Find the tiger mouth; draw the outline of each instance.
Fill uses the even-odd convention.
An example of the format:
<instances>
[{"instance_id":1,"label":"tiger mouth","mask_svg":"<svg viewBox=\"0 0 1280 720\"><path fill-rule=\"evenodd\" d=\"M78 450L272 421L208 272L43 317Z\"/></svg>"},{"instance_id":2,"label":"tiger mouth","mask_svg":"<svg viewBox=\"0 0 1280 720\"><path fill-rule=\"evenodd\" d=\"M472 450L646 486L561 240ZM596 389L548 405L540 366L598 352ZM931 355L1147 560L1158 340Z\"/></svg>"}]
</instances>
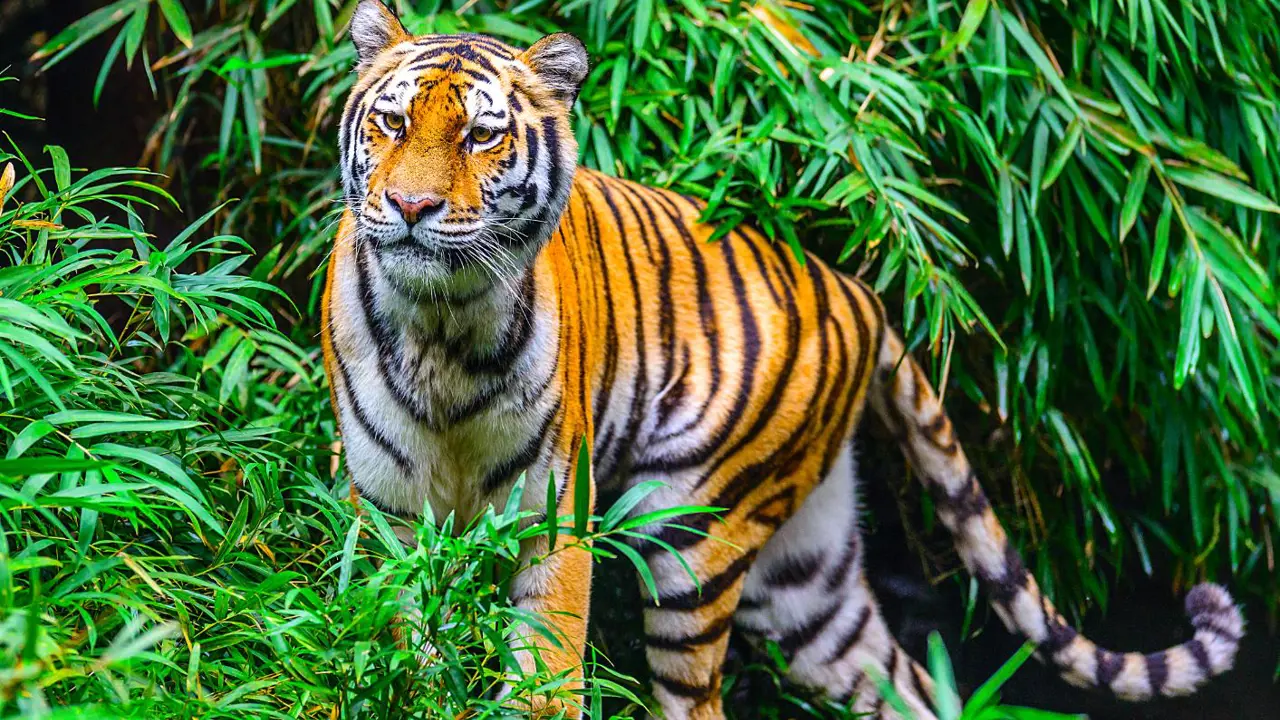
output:
<instances>
[{"instance_id":1,"label":"tiger mouth","mask_svg":"<svg viewBox=\"0 0 1280 720\"><path fill-rule=\"evenodd\" d=\"M451 272L480 265L480 261L464 247L443 245L437 243L420 241L409 233L400 239L380 244L377 249L381 253L391 252L410 255L415 259L436 263L446 266Z\"/></svg>"}]
</instances>

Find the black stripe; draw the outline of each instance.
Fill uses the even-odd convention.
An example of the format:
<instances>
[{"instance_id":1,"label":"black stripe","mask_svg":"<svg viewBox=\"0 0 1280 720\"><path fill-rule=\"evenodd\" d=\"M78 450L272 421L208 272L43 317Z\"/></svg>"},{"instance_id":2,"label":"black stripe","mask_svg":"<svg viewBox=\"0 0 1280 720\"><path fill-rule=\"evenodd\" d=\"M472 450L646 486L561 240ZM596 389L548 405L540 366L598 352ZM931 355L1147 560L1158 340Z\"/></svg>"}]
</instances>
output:
<instances>
[{"instance_id":1,"label":"black stripe","mask_svg":"<svg viewBox=\"0 0 1280 720\"><path fill-rule=\"evenodd\" d=\"M1203 642L1198 639L1193 639L1184 644L1185 648L1194 660L1201 674L1201 678L1209 678L1212 674L1212 666L1210 658Z\"/></svg>"},{"instance_id":2,"label":"black stripe","mask_svg":"<svg viewBox=\"0 0 1280 720\"><path fill-rule=\"evenodd\" d=\"M830 357L831 349L826 327L832 319L827 284L827 275L819 261L811 257L807 265L810 281L814 296L814 325L819 344L819 356L816 365L818 376L818 383L813 396L814 402L827 395L820 417L823 425L829 425L836 408L846 398L840 397L841 393L833 393L827 396L829 383L841 381L850 376L843 371L844 359L844 348L839 349L841 360L841 372L836 373ZM844 438L845 434L842 427L840 432L830 433L833 441L836 437Z\"/></svg>"},{"instance_id":3,"label":"black stripe","mask_svg":"<svg viewBox=\"0 0 1280 720\"><path fill-rule=\"evenodd\" d=\"M974 470L970 468L965 480L961 484L960 488L954 493L947 493L941 484L932 485L935 491L931 494L939 508L954 514L954 521L957 527L961 526L972 518L983 514L990 509L990 504L976 477Z\"/></svg>"},{"instance_id":4,"label":"black stripe","mask_svg":"<svg viewBox=\"0 0 1280 720\"><path fill-rule=\"evenodd\" d=\"M523 354L533 338L536 318L533 310L536 297L536 285L533 269L527 269L521 279L519 303L523 311L517 310L505 328L502 339L488 353L474 353L472 345L464 335L445 343L446 355L456 362L470 375L489 375L502 377L510 375L516 362Z\"/></svg>"},{"instance_id":5,"label":"black stripe","mask_svg":"<svg viewBox=\"0 0 1280 720\"><path fill-rule=\"evenodd\" d=\"M1226 611L1220 610L1198 614L1191 618L1191 624L1199 631L1207 632L1234 643L1238 643L1242 638L1234 632L1223 627L1218 624L1217 618Z\"/></svg>"},{"instance_id":6,"label":"black stripe","mask_svg":"<svg viewBox=\"0 0 1280 720\"><path fill-rule=\"evenodd\" d=\"M796 490L795 485L788 485L756 504L747 514L749 521L770 527L775 530L794 514Z\"/></svg>"},{"instance_id":7,"label":"black stripe","mask_svg":"<svg viewBox=\"0 0 1280 720\"><path fill-rule=\"evenodd\" d=\"M1072 643L1078 635L1077 631L1065 622L1064 618L1048 609L1048 601L1042 594L1041 599L1041 608L1045 621L1045 637L1038 649L1047 656L1052 657Z\"/></svg>"},{"instance_id":8,"label":"black stripe","mask_svg":"<svg viewBox=\"0 0 1280 720\"><path fill-rule=\"evenodd\" d=\"M561 143L560 132L554 116L545 116L542 120L542 132L547 148L549 158L548 167L548 203L553 198L564 192L564 160L561 156Z\"/></svg>"},{"instance_id":9,"label":"black stripe","mask_svg":"<svg viewBox=\"0 0 1280 720\"><path fill-rule=\"evenodd\" d=\"M802 586L811 581L822 564L823 556L818 553L810 553L799 556L786 556L769 567L764 579L765 583L776 588L785 588Z\"/></svg>"},{"instance_id":10,"label":"black stripe","mask_svg":"<svg viewBox=\"0 0 1280 720\"><path fill-rule=\"evenodd\" d=\"M855 527L846 529L846 536L843 550L839 558L828 576L825 588L829 592L835 592L843 588L856 561L859 544L858 529Z\"/></svg>"},{"instance_id":11,"label":"black stripe","mask_svg":"<svg viewBox=\"0 0 1280 720\"><path fill-rule=\"evenodd\" d=\"M536 460L545 438L555 418L559 415L561 403L557 402L544 418L539 429L517 453L492 468L484 477L481 483L481 487L484 493L491 494L502 488L519 471L525 469Z\"/></svg>"},{"instance_id":12,"label":"black stripe","mask_svg":"<svg viewBox=\"0 0 1280 720\"><path fill-rule=\"evenodd\" d=\"M647 606L667 610L689 611L712 604L737 583L753 562L756 554L754 550L737 558L721 573L701 583L701 591L695 588L666 597L659 597L660 605L651 597L647 602Z\"/></svg>"},{"instance_id":13,"label":"black stripe","mask_svg":"<svg viewBox=\"0 0 1280 720\"><path fill-rule=\"evenodd\" d=\"M864 604L855 621L846 632L840 637L833 650L823 664L830 664L845 657L852 648L858 644L871 618L872 611L870 604Z\"/></svg>"},{"instance_id":14,"label":"black stripe","mask_svg":"<svg viewBox=\"0 0 1280 720\"><path fill-rule=\"evenodd\" d=\"M1161 694L1168 680L1169 672L1167 658L1164 652L1145 654L1144 659L1149 683L1153 694Z\"/></svg>"},{"instance_id":15,"label":"black stripe","mask_svg":"<svg viewBox=\"0 0 1280 720\"><path fill-rule=\"evenodd\" d=\"M754 420L747 430L737 438L731 447L717 457L710 470L702 479L703 483L715 474L716 470L729 459L756 442L763 430L774 422L777 409L781 404L790 383L800 348L802 318L791 287L785 287L787 330L784 341L781 369L777 377L771 378L773 385L763 404L755 413ZM743 304L742 311L748 315L754 311L749 304ZM724 496L735 497L737 492L721 492ZM716 505L720 507L732 507L736 505L735 501L728 505ZM731 418L741 418L738 413L727 416ZM736 483L730 483L726 491L733 489ZM745 477L743 472L735 480ZM803 426L795 432L803 431ZM745 493L745 487L739 491ZM756 481L760 478L749 478Z\"/></svg>"},{"instance_id":16,"label":"black stripe","mask_svg":"<svg viewBox=\"0 0 1280 720\"><path fill-rule=\"evenodd\" d=\"M646 245L652 247L655 243L659 253L660 260L658 264L658 292L665 293L670 289L673 268L670 248L658 231L657 219L646 195L636 190L636 186L629 183L617 183L618 187L632 213L637 218L641 236ZM675 355L675 328L674 303L667 301L659 302L659 311L658 352L663 356L663 368L657 387L667 387L673 378ZM648 223L640 214L637 205L644 210ZM654 242L650 242L650 230L652 230ZM663 419L660 414L657 420L660 426Z\"/></svg>"},{"instance_id":17,"label":"black stripe","mask_svg":"<svg viewBox=\"0 0 1280 720\"><path fill-rule=\"evenodd\" d=\"M672 429L654 440L658 442L685 434L703 422L714 399L719 393L721 381L721 365L718 323L715 311L715 302L710 293L705 260L702 249L692 236L685 218L678 212L670 198L663 193L655 192L653 196L656 204L666 215L686 245L694 273L694 279L698 294L698 306L701 329L708 346L710 381L709 387L700 390L703 401L696 417L677 429ZM673 393L664 398L663 405L660 409L657 427L662 427L666 419L678 404L680 397Z\"/></svg>"},{"instance_id":18,"label":"black stripe","mask_svg":"<svg viewBox=\"0 0 1280 720\"><path fill-rule=\"evenodd\" d=\"M691 699L697 702L704 701L711 696L715 689L712 685L693 685L680 680L667 677L655 671L652 675L653 682L661 687L671 694L680 697Z\"/></svg>"},{"instance_id":19,"label":"black stripe","mask_svg":"<svg viewBox=\"0 0 1280 720\"><path fill-rule=\"evenodd\" d=\"M778 642L780 648L785 655L793 656L801 649L807 646L822 633L838 613L842 606L841 602L834 602L824 611L808 619L800 626L786 633Z\"/></svg>"},{"instance_id":20,"label":"black stripe","mask_svg":"<svg viewBox=\"0 0 1280 720\"><path fill-rule=\"evenodd\" d=\"M1003 576L995 577L989 574L985 568L979 568L976 574L986 588L990 600L1003 607L1007 607L1021 590L1026 586L1029 575L1016 549L1006 539L1004 551Z\"/></svg>"},{"instance_id":21,"label":"black stripe","mask_svg":"<svg viewBox=\"0 0 1280 720\"><path fill-rule=\"evenodd\" d=\"M517 57L512 49L491 36L473 33L454 33L446 34L431 35L419 38L414 43L419 47L428 48L440 46L451 46L465 43L482 49L506 60L513 60Z\"/></svg>"},{"instance_id":22,"label":"black stripe","mask_svg":"<svg viewBox=\"0 0 1280 720\"><path fill-rule=\"evenodd\" d=\"M732 615L720 619L713 623L704 631L690 636L678 637L655 635L646 635L646 645L651 648L674 651L688 651L721 639L730 629L732 622Z\"/></svg>"},{"instance_id":23,"label":"black stripe","mask_svg":"<svg viewBox=\"0 0 1280 720\"><path fill-rule=\"evenodd\" d=\"M1123 656L1100 648L1095 648L1095 680L1098 686L1109 689L1112 683L1122 670L1124 662Z\"/></svg>"},{"instance_id":24,"label":"black stripe","mask_svg":"<svg viewBox=\"0 0 1280 720\"><path fill-rule=\"evenodd\" d=\"M429 418L429 410L422 405L421 401L404 390L396 379L404 374L395 364L404 365L400 344L395 341L379 312L371 281L367 244L359 244L356 252L357 284L360 300L359 305L364 323L369 330L378 349L377 356L379 374L392 399L417 422L426 422Z\"/></svg>"},{"instance_id":25,"label":"black stripe","mask_svg":"<svg viewBox=\"0 0 1280 720\"><path fill-rule=\"evenodd\" d=\"M889 661L886 670L886 677L890 684L896 687L895 677L899 661L901 650L895 641L891 648Z\"/></svg>"},{"instance_id":26,"label":"black stripe","mask_svg":"<svg viewBox=\"0 0 1280 720\"><path fill-rule=\"evenodd\" d=\"M446 65L435 64L427 62L436 58L453 57L471 62L482 67L490 76L480 76L485 80L492 80L497 73L496 68L488 58L475 50L478 43L464 41L462 42L441 42L419 43L419 47L425 47L424 51L415 56L409 69L415 71L439 67L455 70L462 69L458 64L451 68Z\"/></svg>"},{"instance_id":27,"label":"black stripe","mask_svg":"<svg viewBox=\"0 0 1280 720\"><path fill-rule=\"evenodd\" d=\"M364 410L359 399L351 387L349 372L345 359L335 344L331 339L331 346L339 368L342 384L341 390L345 392L350 403L350 408L354 417L362 429L385 453L389 455L404 475L413 475L413 463L403 451L394 445L381 429L377 428L372 424Z\"/></svg>"},{"instance_id":28,"label":"black stripe","mask_svg":"<svg viewBox=\"0 0 1280 720\"><path fill-rule=\"evenodd\" d=\"M603 422L612 397L618 362L618 340L616 324L616 314L609 270L604 260L606 256L595 207L588 193L582 193L587 236L594 242L602 287L601 294L606 312L605 326L603 374L593 410L593 420L598 428ZM599 460L598 469L603 475L613 468L613 459L609 449L613 435L612 428L608 428L597 440L596 455Z\"/></svg>"},{"instance_id":29,"label":"black stripe","mask_svg":"<svg viewBox=\"0 0 1280 720\"><path fill-rule=\"evenodd\" d=\"M764 280L775 305L781 305L783 301L781 296L774 283L773 276L757 244L752 242L744 243L760 269L760 275Z\"/></svg>"}]
</instances>

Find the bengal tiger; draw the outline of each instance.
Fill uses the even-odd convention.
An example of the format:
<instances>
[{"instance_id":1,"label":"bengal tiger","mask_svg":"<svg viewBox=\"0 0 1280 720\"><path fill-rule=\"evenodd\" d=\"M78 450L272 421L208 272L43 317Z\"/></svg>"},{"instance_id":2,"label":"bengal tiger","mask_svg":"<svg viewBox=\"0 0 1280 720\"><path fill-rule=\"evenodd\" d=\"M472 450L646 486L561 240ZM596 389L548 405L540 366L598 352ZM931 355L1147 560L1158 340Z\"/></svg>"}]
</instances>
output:
<instances>
[{"instance_id":1,"label":"bengal tiger","mask_svg":"<svg viewBox=\"0 0 1280 720\"><path fill-rule=\"evenodd\" d=\"M1104 650L1074 630L1037 586L995 515L936 395L870 288L809 256L805 262L750 228L739 226L714 243L699 200L579 168L569 114L589 68L585 46L569 34L550 34L524 51L481 35L410 35L381 1L362 0L350 21L359 73L339 124L344 212L331 257L323 303L323 353L354 491L386 512L471 518L491 504L501 506L519 475L528 477L523 503L530 509L572 514L577 451L585 441L591 452L590 493L656 479L664 483L636 511L698 504L725 510L689 519L692 529L652 528L692 569L653 542L640 546L659 594L645 597L644 634L654 700L666 719L722 718L721 669L731 629L776 642L788 658L788 679L872 715L893 717L873 678L887 678L915 716L932 719L930 677L894 640L865 579L858 527L858 490L852 435L867 404L886 423L936 504L937 514L1007 628L1038 644L1038 654L1074 685L1103 688L1127 700L1186 694L1231 666L1244 629L1241 614L1224 588L1207 583L1193 589L1185 602L1195 637L1175 647L1147 655ZM590 553L579 544L521 572L512 584L511 602L545 617L563 639L559 647L525 628L524 636L551 669L579 679L592 573ZM530 712L580 713L571 701L507 698ZM538 508L554 477L557 507ZM526 558L546 552L543 538L522 549Z\"/></svg>"}]
</instances>

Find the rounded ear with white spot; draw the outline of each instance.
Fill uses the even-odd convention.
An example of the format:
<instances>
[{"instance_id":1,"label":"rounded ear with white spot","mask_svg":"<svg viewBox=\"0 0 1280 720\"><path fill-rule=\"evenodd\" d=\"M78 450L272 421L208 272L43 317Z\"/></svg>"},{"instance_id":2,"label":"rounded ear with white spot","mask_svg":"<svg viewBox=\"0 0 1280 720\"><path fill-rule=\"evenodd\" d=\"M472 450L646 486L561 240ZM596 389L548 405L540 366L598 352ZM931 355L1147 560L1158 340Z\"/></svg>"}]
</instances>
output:
<instances>
[{"instance_id":1,"label":"rounded ear with white spot","mask_svg":"<svg viewBox=\"0 0 1280 720\"><path fill-rule=\"evenodd\" d=\"M409 38L409 36L397 16L379 0L361 0L354 11L349 27L349 33L358 55L360 69L364 69L383 51Z\"/></svg>"},{"instance_id":2,"label":"rounded ear with white spot","mask_svg":"<svg viewBox=\"0 0 1280 720\"><path fill-rule=\"evenodd\" d=\"M560 99L564 100L567 105L572 105L589 71L587 52L582 42L569 33L554 33L543 38L525 51L521 58L522 62Z\"/></svg>"}]
</instances>

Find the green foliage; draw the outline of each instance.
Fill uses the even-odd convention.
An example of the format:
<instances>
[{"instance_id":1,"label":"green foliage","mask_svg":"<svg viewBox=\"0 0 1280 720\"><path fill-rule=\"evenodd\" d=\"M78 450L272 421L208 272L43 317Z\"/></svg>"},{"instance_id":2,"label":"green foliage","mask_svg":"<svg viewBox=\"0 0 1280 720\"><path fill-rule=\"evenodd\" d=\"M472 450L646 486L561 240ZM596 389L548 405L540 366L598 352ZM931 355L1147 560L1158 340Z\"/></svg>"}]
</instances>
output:
<instances>
[{"instance_id":1,"label":"green foliage","mask_svg":"<svg viewBox=\"0 0 1280 720\"><path fill-rule=\"evenodd\" d=\"M1073 3L816 0L812 2L396 0L395 5L415 32L482 31L524 45L555 29L578 33L594 61L574 116L584 164L706 198L722 228L747 219L774 238L863 274L888 296L916 347L928 347L948 397L987 485L1012 502L1002 509L1044 588L1069 609L1107 601L1126 566L1160 573L1177 586L1212 575L1275 613L1280 596L1272 543L1280 522L1280 304L1276 300L1280 117L1280 11L1269 0L1095 0ZM166 187L189 208L219 208L164 244L144 232L152 207L171 201L145 171L73 172L65 153L50 147L46 171L17 157L19 185L0 213L0 391L3 423L0 641L25 658L0 668L0 713L34 710L45 696L79 704L132 696L195 715L375 709L410 692L411 659L386 644L386 617L414 569L344 501L329 465L333 430L315 340L320 274L337 214L336 121L351 82L354 53L341 35L356 0L118 0L71 24L36 55L47 68L101 37L111 39L93 101L123 72L144 73L170 108L156 118L143 163L173 179ZM457 545L445 563L469 557Z\"/></svg>"},{"instance_id":2,"label":"green foliage","mask_svg":"<svg viewBox=\"0 0 1280 720\"><path fill-rule=\"evenodd\" d=\"M1033 654L1035 647L1028 642L975 691L968 701L961 704L950 660L940 636L936 632L930 634L928 663L930 676L934 683L937 695L936 710L939 720L1081 720L1084 716L1063 714L1016 706L1002 706L998 704L1000 689L1018 669ZM881 676L876 678L878 686L890 705L906 719L914 716L889 682Z\"/></svg>"}]
</instances>

